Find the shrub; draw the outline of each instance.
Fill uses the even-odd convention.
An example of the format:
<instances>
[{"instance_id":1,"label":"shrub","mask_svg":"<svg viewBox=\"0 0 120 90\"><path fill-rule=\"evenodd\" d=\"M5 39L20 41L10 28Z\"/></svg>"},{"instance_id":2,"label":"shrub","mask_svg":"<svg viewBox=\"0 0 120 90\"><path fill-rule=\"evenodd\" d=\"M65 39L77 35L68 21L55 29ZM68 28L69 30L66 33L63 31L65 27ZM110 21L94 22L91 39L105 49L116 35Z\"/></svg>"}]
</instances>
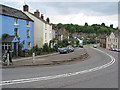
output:
<instances>
[{"instance_id":1,"label":"shrub","mask_svg":"<svg viewBox=\"0 0 120 90\"><path fill-rule=\"evenodd\" d=\"M9 34L5 33L3 34L2 35L2 39L8 37L6 36L11 36Z\"/></svg>"},{"instance_id":2,"label":"shrub","mask_svg":"<svg viewBox=\"0 0 120 90\"><path fill-rule=\"evenodd\" d=\"M43 51L45 52L49 52L49 47L47 43L46 42L43 46Z\"/></svg>"},{"instance_id":3,"label":"shrub","mask_svg":"<svg viewBox=\"0 0 120 90\"><path fill-rule=\"evenodd\" d=\"M23 56L22 47L23 49L23 44L21 42L18 46L18 56Z\"/></svg>"}]
</instances>

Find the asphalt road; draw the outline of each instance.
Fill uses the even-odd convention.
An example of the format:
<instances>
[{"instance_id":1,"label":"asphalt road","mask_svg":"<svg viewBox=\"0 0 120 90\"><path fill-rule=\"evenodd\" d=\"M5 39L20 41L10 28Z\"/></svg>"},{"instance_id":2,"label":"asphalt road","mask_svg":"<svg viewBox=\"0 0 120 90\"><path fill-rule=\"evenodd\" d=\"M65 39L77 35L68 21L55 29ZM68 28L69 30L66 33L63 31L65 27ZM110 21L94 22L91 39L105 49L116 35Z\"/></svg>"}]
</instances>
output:
<instances>
[{"instance_id":1,"label":"asphalt road","mask_svg":"<svg viewBox=\"0 0 120 90\"><path fill-rule=\"evenodd\" d=\"M82 62L78 62L73 64L65 65L54 66L40 67L33 67L21 68L17 68L3 69L2 72L2 76L3 82L0 82L0 85L4 88L118 88L118 53L116 52L105 50L101 48L94 49L89 46L85 46L85 48L91 56L89 59Z\"/></svg>"}]
</instances>

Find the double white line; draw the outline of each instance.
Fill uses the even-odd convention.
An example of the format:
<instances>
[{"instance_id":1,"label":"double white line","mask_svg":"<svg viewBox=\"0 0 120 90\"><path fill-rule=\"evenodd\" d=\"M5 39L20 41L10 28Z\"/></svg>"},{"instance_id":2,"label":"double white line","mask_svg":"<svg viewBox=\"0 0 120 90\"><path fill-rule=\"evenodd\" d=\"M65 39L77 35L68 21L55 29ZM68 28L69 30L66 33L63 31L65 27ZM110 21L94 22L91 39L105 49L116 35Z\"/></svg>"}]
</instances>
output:
<instances>
[{"instance_id":1,"label":"double white line","mask_svg":"<svg viewBox=\"0 0 120 90\"><path fill-rule=\"evenodd\" d=\"M82 74L95 71L105 68L109 66L110 66L115 63L115 58L112 56L98 49L94 48L92 49L94 49L105 54L111 58L111 61L108 63L98 67L93 68L86 70L76 72L70 73L61 74L57 75L50 76L40 77L34 78L22 79L16 80L2 81L1 80L0 85L7 85L14 84L25 83L38 81L47 80L58 78L67 77L76 75L81 74Z\"/></svg>"}]
</instances>

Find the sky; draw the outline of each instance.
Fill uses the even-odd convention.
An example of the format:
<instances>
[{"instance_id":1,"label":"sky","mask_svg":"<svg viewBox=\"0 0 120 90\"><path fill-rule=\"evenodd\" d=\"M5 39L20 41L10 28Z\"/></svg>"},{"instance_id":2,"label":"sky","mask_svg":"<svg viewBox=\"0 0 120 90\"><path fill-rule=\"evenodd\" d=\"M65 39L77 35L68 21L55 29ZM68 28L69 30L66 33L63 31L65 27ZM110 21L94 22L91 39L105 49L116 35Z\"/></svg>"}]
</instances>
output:
<instances>
[{"instance_id":1,"label":"sky","mask_svg":"<svg viewBox=\"0 0 120 90\"><path fill-rule=\"evenodd\" d=\"M22 8L25 3L28 5L29 5L30 10L29 11L33 13L37 8L40 12L40 14L44 14L45 20L48 16L50 18L50 22L55 24L59 23L68 24L73 24L84 25L86 21L89 25L95 24L99 24L104 23L108 26L110 26L110 24L113 24L114 28L118 27L118 1L120 0L99 0L101 1L95 0L69 0L65 1L61 0L28 0L5 0L0 3L20 10L24 9Z\"/></svg>"}]
</instances>

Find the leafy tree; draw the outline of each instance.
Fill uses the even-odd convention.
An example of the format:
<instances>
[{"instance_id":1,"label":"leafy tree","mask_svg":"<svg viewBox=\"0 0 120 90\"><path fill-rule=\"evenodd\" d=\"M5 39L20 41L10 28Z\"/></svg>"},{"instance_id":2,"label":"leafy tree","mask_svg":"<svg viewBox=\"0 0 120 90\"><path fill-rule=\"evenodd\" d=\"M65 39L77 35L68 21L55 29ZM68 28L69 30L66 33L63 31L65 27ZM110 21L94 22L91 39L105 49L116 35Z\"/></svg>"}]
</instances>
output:
<instances>
[{"instance_id":1,"label":"leafy tree","mask_svg":"<svg viewBox=\"0 0 120 90\"><path fill-rule=\"evenodd\" d=\"M102 23L101 26L104 27L105 27L105 23Z\"/></svg>"},{"instance_id":2,"label":"leafy tree","mask_svg":"<svg viewBox=\"0 0 120 90\"><path fill-rule=\"evenodd\" d=\"M110 28L113 28L113 24L112 25L111 23Z\"/></svg>"},{"instance_id":3,"label":"leafy tree","mask_svg":"<svg viewBox=\"0 0 120 90\"><path fill-rule=\"evenodd\" d=\"M6 36L11 36L9 34L5 33L3 34L2 35L2 39L8 37Z\"/></svg>"},{"instance_id":4,"label":"leafy tree","mask_svg":"<svg viewBox=\"0 0 120 90\"><path fill-rule=\"evenodd\" d=\"M79 44L79 40L77 40L76 43L77 47Z\"/></svg>"},{"instance_id":5,"label":"leafy tree","mask_svg":"<svg viewBox=\"0 0 120 90\"><path fill-rule=\"evenodd\" d=\"M85 23L85 26L88 26L88 23Z\"/></svg>"},{"instance_id":6,"label":"leafy tree","mask_svg":"<svg viewBox=\"0 0 120 90\"><path fill-rule=\"evenodd\" d=\"M45 52L49 52L49 47L47 43L46 42L43 46L43 51Z\"/></svg>"}]
</instances>

